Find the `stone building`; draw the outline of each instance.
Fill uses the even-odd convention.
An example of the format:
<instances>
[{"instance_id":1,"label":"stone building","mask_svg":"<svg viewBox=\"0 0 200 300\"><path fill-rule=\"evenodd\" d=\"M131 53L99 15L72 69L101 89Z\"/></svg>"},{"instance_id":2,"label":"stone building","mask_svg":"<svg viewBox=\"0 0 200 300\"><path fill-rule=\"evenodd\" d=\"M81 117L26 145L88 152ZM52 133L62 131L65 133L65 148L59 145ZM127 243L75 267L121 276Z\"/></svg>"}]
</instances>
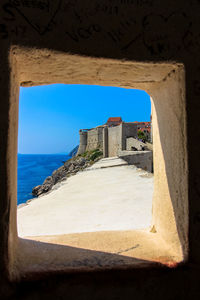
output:
<instances>
[{"instance_id":1,"label":"stone building","mask_svg":"<svg viewBox=\"0 0 200 300\"><path fill-rule=\"evenodd\" d=\"M79 146L78 150L77 155L84 153L85 151L89 151L98 148L103 150L103 131L104 127L102 126L98 126L98 127L90 129L83 129L79 130L79 134L80 138L79 142Z\"/></svg>"},{"instance_id":2,"label":"stone building","mask_svg":"<svg viewBox=\"0 0 200 300\"><path fill-rule=\"evenodd\" d=\"M122 122L122 118L109 118L106 124L95 128L89 129L81 129L79 132L80 138L79 147L77 155L84 153L86 151L92 150L97 148L101 149L104 153L104 157L108 157L117 156L119 151L126 150L126 139L131 137L136 138L137 136L137 127L134 123L130 123Z\"/></svg>"},{"instance_id":3,"label":"stone building","mask_svg":"<svg viewBox=\"0 0 200 300\"><path fill-rule=\"evenodd\" d=\"M111 117L107 120L106 124L108 127L120 125L122 122L122 118L120 117Z\"/></svg>"},{"instance_id":4,"label":"stone building","mask_svg":"<svg viewBox=\"0 0 200 300\"><path fill-rule=\"evenodd\" d=\"M87 144L86 151L88 151L96 148L103 149L103 126L99 126L90 130L88 130L87 135Z\"/></svg>"}]
</instances>

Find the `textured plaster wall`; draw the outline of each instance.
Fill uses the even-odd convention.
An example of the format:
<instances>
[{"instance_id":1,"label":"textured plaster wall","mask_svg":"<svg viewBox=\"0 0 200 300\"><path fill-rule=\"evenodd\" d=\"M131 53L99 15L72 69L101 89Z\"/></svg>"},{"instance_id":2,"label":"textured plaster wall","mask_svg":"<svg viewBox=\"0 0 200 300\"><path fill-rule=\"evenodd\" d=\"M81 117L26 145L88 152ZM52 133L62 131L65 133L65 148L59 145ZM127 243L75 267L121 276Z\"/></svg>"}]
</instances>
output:
<instances>
[{"instance_id":1,"label":"textured plaster wall","mask_svg":"<svg viewBox=\"0 0 200 300\"><path fill-rule=\"evenodd\" d=\"M200 255L200 176L199 146L200 134L199 122L200 106L199 102L200 90L199 72L200 68L200 31L199 20L200 2L196 0L181 1L163 0L124 0L108 1L54 0L46 1L41 4L37 0L31 1L2 0L0 4L0 87L1 92L0 107L0 246L0 295L2 299L128 299L132 298L137 299L197 299L200 295L199 273ZM155 175L153 209L153 220L151 232L123 235L109 233L85 238L72 237L70 248L66 243L61 247L55 246L49 239L47 248L44 242L30 244L28 240L19 240L16 235L17 141L18 97L19 85L28 86L51 83L86 84L95 84L144 89L152 96L152 105L154 144L154 167ZM60 255L63 264L56 263L51 271L45 273L49 265L54 264ZM115 243L118 250L113 255L108 245ZM9 278L22 271L16 282L11 282ZM153 265L149 261L156 261L172 267ZM185 262L177 267L176 263L181 260L183 254ZM101 246L101 253L95 247L98 241ZM115 264L117 258L123 262L120 266ZM21 256L21 260L15 258L17 250ZM127 267L125 253L131 261ZM48 247L54 252L54 256L50 255ZM69 249L67 258L62 254ZM69 260L78 252L76 259ZM90 246L90 257L86 251ZM64 240L58 238L58 244ZM69 267L67 272L64 267Z\"/></svg>"}]
</instances>

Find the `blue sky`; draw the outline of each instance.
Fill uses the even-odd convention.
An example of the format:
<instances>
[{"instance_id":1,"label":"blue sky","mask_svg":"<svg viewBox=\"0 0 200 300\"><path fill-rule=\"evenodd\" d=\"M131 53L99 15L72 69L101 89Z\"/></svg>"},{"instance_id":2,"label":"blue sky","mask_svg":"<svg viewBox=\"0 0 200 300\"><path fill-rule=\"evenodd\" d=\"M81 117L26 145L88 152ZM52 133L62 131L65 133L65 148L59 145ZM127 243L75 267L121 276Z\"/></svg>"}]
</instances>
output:
<instances>
[{"instance_id":1,"label":"blue sky","mask_svg":"<svg viewBox=\"0 0 200 300\"><path fill-rule=\"evenodd\" d=\"M150 121L151 105L149 96L145 91L127 89L112 87L106 87L83 85L75 85L53 84L54 85L39 86L26 88L20 87L19 114L19 124L18 147L18 152L26 154L61 153L67 153L79 143L79 129L86 128L91 128L105 123L109 117L116 117L121 116L124 122L143 121Z\"/></svg>"}]
</instances>

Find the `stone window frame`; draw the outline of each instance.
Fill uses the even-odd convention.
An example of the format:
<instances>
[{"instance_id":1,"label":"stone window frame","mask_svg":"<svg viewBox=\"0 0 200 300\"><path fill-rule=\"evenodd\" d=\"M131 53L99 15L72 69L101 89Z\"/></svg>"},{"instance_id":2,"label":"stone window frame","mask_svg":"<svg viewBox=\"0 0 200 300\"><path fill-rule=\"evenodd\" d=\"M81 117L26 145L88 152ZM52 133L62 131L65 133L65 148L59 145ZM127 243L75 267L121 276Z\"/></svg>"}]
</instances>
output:
<instances>
[{"instance_id":1,"label":"stone window frame","mask_svg":"<svg viewBox=\"0 0 200 300\"><path fill-rule=\"evenodd\" d=\"M8 273L11 280L36 274L55 272L93 271L109 269L134 268L135 266L148 267L154 265L174 266L187 261L188 255L188 174L186 128L185 70L183 64L174 62L139 62L79 56L45 49L32 49L24 47L12 46L10 50L10 94L9 128L7 152L9 156L7 163L9 178L8 193L10 202L8 240ZM151 96L152 108L152 119L154 142L153 146L154 152L154 190L151 228L145 230L115 231L100 232L53 236L44 236L22 239L17 236L17 221L16 217L17 201L17 151L19 86L31 86L54 83L77 84L92 84L145 90Z\"/></svg>"}]
</instances>

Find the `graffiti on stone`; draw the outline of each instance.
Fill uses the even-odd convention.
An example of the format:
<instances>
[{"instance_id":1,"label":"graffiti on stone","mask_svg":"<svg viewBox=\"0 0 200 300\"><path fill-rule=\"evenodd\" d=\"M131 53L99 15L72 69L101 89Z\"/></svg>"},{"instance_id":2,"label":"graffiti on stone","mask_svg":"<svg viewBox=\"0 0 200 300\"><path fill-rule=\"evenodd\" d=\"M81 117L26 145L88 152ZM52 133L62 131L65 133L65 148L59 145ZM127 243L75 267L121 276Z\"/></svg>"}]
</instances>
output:
<instances>
[{"instance_id":1,"label":"graffiti on stone","mask_svg":"<svg viewBox=\"0 0 200 300\"><path fill-rule=\"evenodd\" d=\"M173 56L181 49L183 36L189 25L188 24L186 14L178 12L174 12L168 16L158 15L152 13L144 17L143 22L143 41L146 48L147 48L151 55L155 55L161 57L166 57L170 58Z\"/></svg>"},{"instance_id":2,"label":"graffiti on stone","mask_svg":"<svg viewBox=\"0 0 200 300\"><path fill-rule=\"evenodd\" d=\"M48 0L10 0L10 2L14 7L21 8L29 8L34 9L36 8L43 11L49 12L50 8L50 1Z\"/></svg>"},{"instance_id":3,"label":"graffiti on stone","mask_svg":"<svg viewBox=\"0 0 200 300\"><path fill-rule=\"evenodd\" d=\"M88 39L90 38L97 33L101 32L101 27L97 24L91 24L91 25L84 27L78 27L77 29L73 28L69 31L65 31L66 35L73 40L73 41L78 42L82 39Z\"/></svg>"},{"instance_id":4,"label":"graffiti on stone","mask_svg":"<svg viewBox=\"0 0 200 300\"><path fill-rule=\"evenodd\" d=\"M96 3L95 10L97 14L99 12L107 15L118 15L119 13L119 6L115 5L111 5L99 3L97 5Z\"/></svg>"},{"instance_id":5,"label":"graffiti on stone","mask_svg":"<svg viewBox=\"0 0 200 300\"><path fill-rule=\"evenodd\" d=\"M154 3L154 0L120 0L120 4L123 5L134 5L138 7L140 7L147 6L152 7Z\"/></svg>"},{"instance_id":6,"label":"graffiti on stone","mask_svg":"<svg viewBox=\"0 0 200 300\"><path fill-rule=\"evenodd\" d=\"M50 26L60 8L61 4L61 0L57 1L41 0L10 0L9 3L10 7L7 7L7 10L11 18L12 12L11 7L13 7L26 21L29 25L37 31L41 35L50 30ZM42 14L42 19L41 17Z\"/></svg>"},{"instance_id":7,"label":"graffiti on stone","mask_svg":"<svg viewBox=\"0 0 200 300\"><path fill-rule=\"evenodd\" d=\"M199 54L200 48L200 31L199 26L200 24L195 24L198 26L193 26L193 24L191 21L189 29L185 32L183 39L183 41L184 49L188 52L192 54Z\"/></svg>"},{"instance_id":8,"label":"graffiti on stone","mask_svg":"<svg viewBox=\"0 0 200 300\"><path fill-rule=\"evenodd\" d=\"M108 37L116 44L125 44L126 46L127 40L127 39L130 35L130 32L133 39L135 39L136 38L138 34L137 30L132 30L136 27L137 23L136 18L135 20L132 16L131 18L124 20L123 20L116 26L112 28L108 31L106 31ZM124 48L124 46L121 47Z\"/></svg>"},{"instance_id":9,"label":"graffiti on stone","mask_svg":"<svg viewBox=\"0 0 200 300\"><path fill-rule=\"evenodd\" d=\"M4 20L7 21L14 21L16 19L13 9L14 11L14 8L12 4L10 3L5 3L2 7L4 14L5 12Z\"/></svg>"}]
</instances>

